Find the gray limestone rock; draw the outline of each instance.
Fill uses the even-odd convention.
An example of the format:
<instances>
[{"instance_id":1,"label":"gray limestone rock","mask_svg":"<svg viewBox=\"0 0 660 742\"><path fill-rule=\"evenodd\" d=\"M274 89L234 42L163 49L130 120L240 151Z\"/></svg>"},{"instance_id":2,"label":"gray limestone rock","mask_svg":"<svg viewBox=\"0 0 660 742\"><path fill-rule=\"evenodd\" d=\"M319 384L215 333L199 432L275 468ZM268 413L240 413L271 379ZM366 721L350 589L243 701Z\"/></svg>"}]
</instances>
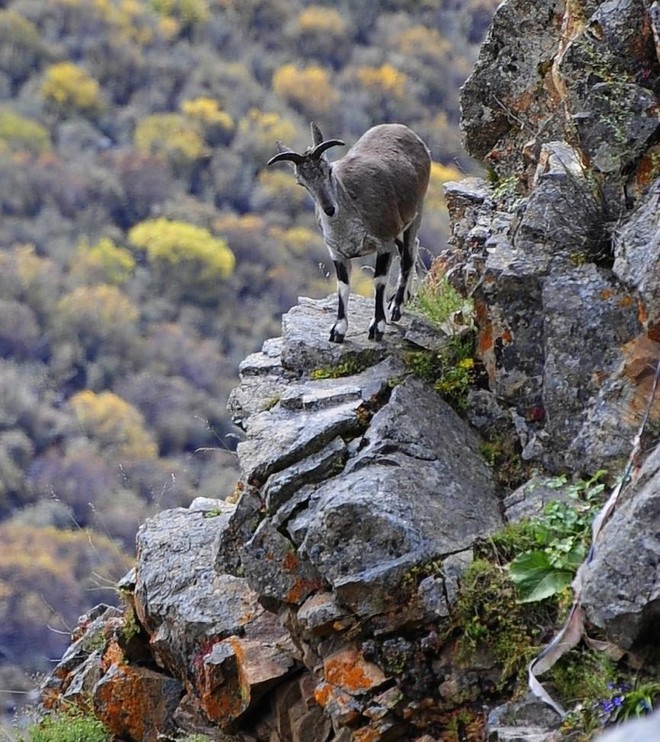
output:
<instances>
[{"instance_id":1,"label":"gray limestone rock","mask_svg":"<svg viewBox=\"0 0 660 742\"><path fill-rule=\"evenodd\" d=\"M543 372L543 406L547 420L546 429L550 434L553 448L562 459L566 449L578 434L584 423L584 414L606 380L617 370L623 359L621 347L636 336L639 328L635 303L628 292L613 280L610 272L588 263L583 266L556 272L546 278L543 285L542 297L544 321L543 332L545 362Z\"/></svg>"},{"instance_id":2,"label":"gray limestone rock","mask_svg":"<svg viewBox=\"0 0 660 742\"><path fill-rule=\"evenodd\" d=\"M252 588L258 592L262 599L273 599L282 603L301 604L309 594L321 587L323 582L317 571L310 562L299 557L292 542L279 532L269 518L260 523L251 539L246 543L242 551L241 560L246 578Z\"/></svg>"},{"instance_id":3,"label":"gray limestone rock","mask_svg":"<svg viewBox=\"0 0 660 742\"><path fill-rule=\"evenodd\" d=\"M557 126L552 117L552 103L543 93L544 76L550 69L560 35L563 5L559 0L541 0L532 4L524 0L506 0L497 9L473 72L461 89L461 127L464 133L467 152L480 160L495 148L509 152L522 147L529 137L529 131L536 131L543 122L548 131ZM512 33L512 29L520 28L524 18L524 33Z\"/></svg>"},{"instance_id":4,"label":"gray limestone rock","mask_svg":"<svg viewBox=\"0 0 660 742\"><path fill-rule=\"evenodd\" d=\"M564 141L553 141L542 145L532 183L531 191L515 233L514 244L525 252L527 260L539 275L548 274L551 269L558 272L562 267L554 265L558 256L574 264L591 255L597 256L600 250L606 218L599 195L593 184L589 183L579 153Z\"/></svg>"},{"instance_id":5,"label":"gray limestone rock","mask_svg":"<svg viewBox=\"0 0 660 742\"><path fill-rule=\"evenodd\" d=\"M660 712L657 711L648 717L636 719L625 722L599 735L595 738L595 742L653 742L660 739Z\"/></svg>"},{"instance_id":6,"label":"gray limestone rock","mask_svg":"<svg viewBox=\"0 0 660 742\"><path fill-rule=\"evenodd\" d=\"M660 123L658 107L653 92L653 76L651 72L657 63L651 26L644 3L639 0L610 0L597 5L587 23L573 26L578 30L561 56L558 67L565 90L567 104L578 133L581 145L595 170L616 175L644 151L647 141Z\"/></svg>"},{"instance_id":7,"label":"gray limestone rock","mask_svg":"<svg viewBox=\"0 0 660 742\"><path fill-rule=\"evenodd\" d=\"M140 621L151 636L152 649L158 662L176 676L185 671L194 656L205 644L244 630L246 617L254 618L264 611L257 603L258 596L248 585L246 580L226 574L218 574L214 569L214 561L231 513L231 507L219 515L212 511L195 511L179 508L163 512L142 524L137 537L137 575L135 591L135 608Z\"/></svg>"},{"instance_id":8,"label":"gray limestone rock","mask_svg":"<svg viewBox=\"0 0 660 742\"><path fill-rule=\"evenodd\" d=\"M550 708L529 694L521 700L509 702L495 708L488 715L486 726L486 732L489 742L558 742L562 737L557 729L562 719Z\"/></svg>"},{"instance_id":9,"label":"gray limestone rock","mask_svg":"<svg viewBox=\"0 0 660 742\"><path fill-rule=\"evenodd\" d=\"M615 258L613 269L615 275L625 284L636 292L643 305L646 326L653 327L660 324L660 230L658 220L658 214L660 206L660 192L656 186L647 196L639 207L616 233L614 246Z\"/></svg>"},{"instance_id":10,"label":"gray limestone rock","mask_svg":"<svg viewBox=\"0 0 660 742\"><path fill-rule=\"evenodd\" d=\"M506 520L511 523L541 515L545 507L549 502L557 500L570 503L571 499L566 492L568 486L561 486L559 479L552 479L536 474L529 480L505 497L503 503Z\"/></svg>"},{"instance_id":11,"label":"gray limestone rock","mask_svg":"<svg viewBox=\"0 0 660 742\"><path fill-rule=\"evenodd\" d=\"M303 485L317 483L340 472L343 468L348 454L348 449L341 437L337 436L318 452L309 456L302 461L270 476L263 488L264 501L269 512L275 512L299 490Z\"/></svg>"},{"instance_id":12,"label":"gray limestone rock","mask_svg":"<svg viewBox=\"0 0 660 742\"><path fill-rule=\"evenodd\" d=\"M658 524L660 520L660 445L653 452L643 465L636 482L624 495L624 502L619 506L603 529L596 545L594 556L585 573L582 600L587 619L603 629L608 640L626 650L638 648L648 642L657 642L657 622L660 616L660 541L658 537Z\"/></svg>"},{"instance_id":13,"label":"gray limestone rock","mask_svg":"<svg viewBox=\"0 0 660 742\"><path fill-rule=\"evenodd\" d=\"M375 414L358 453L348 463L342 476L322 482L309 493L309 499L281 526L297 546L300 556L314 565L320 574L337 592L339 599L360 615L376 612L391 599L402 578L414 565L429 559L449 555L469 548L476 537L489 533L502 526L491 476L479 453L479 440L464 422L423 382L410 378L395 388L389 402Z\"/></svg>"},{"instance_id":14,"label":"gray limestone rock","mask_svg":"<svg viewBox=\"0 0 660 742\"><path fill-rule=\"evenodd\" d=\"M260 486L272 475L316 453L337 436L351 438L358 434L361 426L357 411L362 403L361 398L338 405L310 412L303 410L293 412L281 406L252 416L247 423L248 438L237 446L237 451L244 480L253 485Z\"/></svg>"},{"instance_id":15,"label":"gray limestone rock","mask_svg":"<svg viewBox=\"0 0 660 742\"><path fill-rule=\"evenodd\" d=\"M300 372L326 368L348 363L367 365L373 365L387 356L387 344L368 341L368 327L373 317L373 302L360 297L351 296L348 309L349 329L344 342L340 344L330 342L328 336L336 317L337 301L336 296L331 296L324 300L299 299L299 303L283 316L282 321L283 342L282 363L285 368ZM396 326L388 326L387 334L398 332Z\"/></svg>"}]
</instances>

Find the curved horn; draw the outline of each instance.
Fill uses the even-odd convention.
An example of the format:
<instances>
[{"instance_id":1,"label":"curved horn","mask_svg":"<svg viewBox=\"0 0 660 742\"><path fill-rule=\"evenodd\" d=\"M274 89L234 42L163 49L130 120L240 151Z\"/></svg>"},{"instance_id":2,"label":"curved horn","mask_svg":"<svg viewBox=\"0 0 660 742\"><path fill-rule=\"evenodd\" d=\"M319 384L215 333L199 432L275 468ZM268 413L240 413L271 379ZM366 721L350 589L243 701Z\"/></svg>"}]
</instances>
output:
<instances>
[{"instance_id":1,"label":"curved horn","mask_svg":"<svg viewBox=\"0 0 660 742\"><path fill-rule=\"evenodd\" d=\"M278 162L286 161L290 161L295 164L299 164L305 157L302 155L291 150L285 149L282 151L270 158L266 164L269 166ZM280 146L278 142L278 148Z\"/></svg>"},{"instance_id":2,"label":"curved horn","mask_svg":"<svg viewBox=\"0 0 660 742\"><path fill-rule=\"evenodd\" d=\"M345 146L345 142L341 140L337 139L330 139L322 142L316 146L314 148L309 154L309 158L312 160L316 160L320 158L323 153L328 149L334 146Z\"/></svg>"}]
</instances>

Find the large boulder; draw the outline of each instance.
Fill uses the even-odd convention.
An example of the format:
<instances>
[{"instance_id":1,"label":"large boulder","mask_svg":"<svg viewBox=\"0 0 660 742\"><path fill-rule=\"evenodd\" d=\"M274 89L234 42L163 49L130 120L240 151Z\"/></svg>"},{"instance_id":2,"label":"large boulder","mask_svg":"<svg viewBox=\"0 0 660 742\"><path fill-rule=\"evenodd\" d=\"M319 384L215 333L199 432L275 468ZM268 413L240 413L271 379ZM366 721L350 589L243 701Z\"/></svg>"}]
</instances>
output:
<instances>
[{"instance_id":1,"label":"large boulder","mask_svg":"<svg viewBox=\"0 0 660 742\"><path fill-rule=\"evenodd\" d=\"M604 528L597 543L594 557L586 570L582 602L588 619L603 630L608 640L623 649L631 650L657 641L657 623L660 616L660 545L658 539L658 524L660 520L660 446L658 446L645 462L634 484L625 491L623 501Z\"/></svg>"}]
</instances>

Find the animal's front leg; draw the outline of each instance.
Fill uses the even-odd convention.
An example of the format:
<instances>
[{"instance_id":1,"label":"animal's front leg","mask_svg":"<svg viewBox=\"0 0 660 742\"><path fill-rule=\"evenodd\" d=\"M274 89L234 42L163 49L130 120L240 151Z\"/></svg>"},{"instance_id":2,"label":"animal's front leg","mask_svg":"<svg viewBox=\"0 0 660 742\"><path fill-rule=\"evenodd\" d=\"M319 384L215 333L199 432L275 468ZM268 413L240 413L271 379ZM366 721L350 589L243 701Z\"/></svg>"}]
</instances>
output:
<instances>
[{"instance_id":1,"label":"animal's front leg","mask_svg":"<svg viewBox=\"0 0 660 742\"><path fill-rule=\"evenodd\" d=\"M338 343L343 342L348 326L347 314L350 289L350 281L351 265L348 260L340 259L333 260L337 276L337 284L338 304L337 319L330 332L330 341Z\"/></svg>"},{"instance_id":2,"label":"animal's front leg","mask_svg":"<svg viewBox=\"0 0 660 742\"><path fill-rule=\"evenodd\" d=\"M375 311L374 318L369 327L369 339L382 340L384 333L386 323L385 304L385 293L391 257L391 252L378 253L376 260L374 279L375 299Z\"/></svg>"}]
</instances>

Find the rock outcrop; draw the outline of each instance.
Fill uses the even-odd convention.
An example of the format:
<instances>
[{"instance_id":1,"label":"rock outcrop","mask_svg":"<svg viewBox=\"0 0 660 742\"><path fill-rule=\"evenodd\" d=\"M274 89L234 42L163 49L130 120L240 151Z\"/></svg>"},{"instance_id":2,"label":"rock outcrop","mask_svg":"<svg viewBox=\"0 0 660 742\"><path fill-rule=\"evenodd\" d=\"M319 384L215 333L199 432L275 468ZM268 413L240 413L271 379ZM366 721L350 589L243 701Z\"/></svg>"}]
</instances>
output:
<instances>
[{"instance_id":1,"label":"rock outcrop","mask_svg":"<svg viewBox=\"0 0 660 742\"><path fill-rule=\"evenodd\" d=\"M190 508L165 511L140 527L136 571L123 585L130 608L122 619L112 610L93 620L77 642L99 646L92 660L73 645L44 691L46 707L85 685L96 713L114 733L133 740L153 740L176 729L222 738L314 741L332 739L413 739L435 713L442 683L448 707L478 694L478 677L465 677L437 638L446 630L461 575L471 560L472 544L503 526L492 473L481 457L479 436L428 384L411 375L402 359L415 345L405 337L427 336L432 329L412 315L390 331L384 344L366 340L371 301L352 300L352 334L342 346L327 342L325 318L335 303L303 300L283 318L283 336L241 364L241 381L229 405L247 435L237 448L242 473L235 504L212 500L196 500ZM150 687L158 688L164 699L157 709L146 707ZM129 689L142 690L129 705L124 699Z\"/></svg>"},{"instance_id":2,"label":"rock outcrop","mask_svg":"<svg viewBox=\"0 0 660 742\"><path fill-rule=\"evenodd\" d=\"M657 236L657 186L649 187L660 177L656 141L660 126L658 41L660 28L656 4L639 0L566 3L548 0L530 6L522 0L508 0L498 8L474 71L462 90L463 127L467 151L490 164L493 184L474 179L449 185L446 192L454 230L453 249L446 258L455 286L472 293L476 302L479 349L496 403L514 409L523 458L551 470L589 472L618 466L627 457L660 351L658 324L660 251ZM651 420L660 420L660 399L656 399ZM513 32L524 18L524 33Z\"/></svg>"}]
</instances>

